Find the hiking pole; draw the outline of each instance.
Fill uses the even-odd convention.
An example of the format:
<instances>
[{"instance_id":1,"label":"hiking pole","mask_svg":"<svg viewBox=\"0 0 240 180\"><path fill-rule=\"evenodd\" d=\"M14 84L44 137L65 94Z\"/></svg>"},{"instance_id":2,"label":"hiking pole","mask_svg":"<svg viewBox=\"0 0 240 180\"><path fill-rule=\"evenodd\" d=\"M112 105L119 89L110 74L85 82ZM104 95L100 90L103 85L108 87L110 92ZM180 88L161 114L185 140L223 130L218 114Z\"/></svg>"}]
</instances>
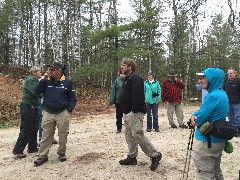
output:
<instances>
[{"instance_id":1,"label":"hiking pole","mask_svg":"<svg viewBox=\"0 0 240 180\"><path fill-rule=\"evenodd\" d=\"M187 152L185 160L185 164L184 168L183 175L182 179L185 180L183 179L188 179L188 174L190 165L191 155L192 148L194 136L195 131L195 127L191 125L191 123L189 120L188 125L191 130L190 131L189 140L187 148Z\"/></svg>"}]
</instances>

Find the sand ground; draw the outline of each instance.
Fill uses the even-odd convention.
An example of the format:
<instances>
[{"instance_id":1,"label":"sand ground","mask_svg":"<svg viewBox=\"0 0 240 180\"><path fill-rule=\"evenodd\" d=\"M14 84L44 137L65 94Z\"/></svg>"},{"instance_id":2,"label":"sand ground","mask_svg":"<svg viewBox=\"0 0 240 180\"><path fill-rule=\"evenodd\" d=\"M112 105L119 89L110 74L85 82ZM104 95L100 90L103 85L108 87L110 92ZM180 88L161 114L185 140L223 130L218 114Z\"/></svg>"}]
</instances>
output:
<instances>
[{"instance_id":1,"label":"sand ground","mask_svg":"<svg viewBox=\"0 0 240 180\"><path fill-rule=\"evenodd\" d=\"M140 179L147 180L149 179L176 180L182 179L185 162L190 131L189 129L170 129L166 115L166 109L159 108L159 113L160 133L153 131L145 134L159 151L164 155L157 170L153 172L149 169L150 159L139 149L138 164L135 166L120 166L118 162L121 159L126 157L128 151L124 135L124 130L119 134L116 133L115 118L115 112L113 111L107 114L95 115L88 115L84 117L76 117L71 119L70 132L68 139L67 150L67 162L60 162L56 153L58 145L53 145L50 150L49 157L49 161L41 166L37 167L33 166L33 161L37 158L37 154L28 154L25 149L27 157L23 159L16 159L11 152L18 136L19 131L19 127L0 130L0 150L1 154L0 161L0 179L32 180L59 179L94 180L117 179L123 179L128 180L132 179L136 180ZM239 176L240 164L240 138L233 138L234 152L230 154L223 153L222 162L222 168L224 176L226 180L237 180ZM189 119L190 115L199 107L196 106L184 106L185 123ZM196 179L195 167L192 160L189 168L188 179ZM146 128L146 115L144 121L144 131ZM56 134L56 139L59 137Z\"/></svg>"}]
</instances>

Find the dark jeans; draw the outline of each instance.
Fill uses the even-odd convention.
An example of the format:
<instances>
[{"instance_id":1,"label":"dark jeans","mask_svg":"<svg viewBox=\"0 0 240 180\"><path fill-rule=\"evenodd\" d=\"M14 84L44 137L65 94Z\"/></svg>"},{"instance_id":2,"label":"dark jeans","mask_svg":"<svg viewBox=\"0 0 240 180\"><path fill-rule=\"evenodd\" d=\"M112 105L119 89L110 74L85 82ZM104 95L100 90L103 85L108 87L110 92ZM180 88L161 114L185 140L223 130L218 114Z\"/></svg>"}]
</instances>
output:
<instances>
[{"instance_id":1,"label":"dark jeans","mask_svg":"<svg viewBox=\"0 0 240 180\"><path fill-rule=\"evenodd\" d=\"M28 144L28 149L33 150L37 149L37 135L39 126L38 115L38 109L26 104L22 103L21 102L20 107L21 123L20 127L20 131L19 136L13 150L16 153L23 153L24 150L27 144Z\"/></svg>"},{"instance_id":2,"label":"dark jeans","mask_svg":"<svg viewBox=\"0 0 240 180\"><path fill-rule=\"evenodd\" d=\"M147 102L147 129L159 129L158 120L158 104L154 103L155 104L148 104Z\"/></svg>"},{"instance_id":3,"label":"dark jeans","mask_svg":"<svg viewBox=\"0 0 240 180\"><path fill-rule=\"evenodd\" d=\"M116 122L117 130L121 130L122 128L122 123L123 113L120 107L120 104L118 103L115 104L116 112Z\"/></svg>"},{"instance_id":4,"label":"dark jeans","mask_svg":"<svg viewBox=\"0 0 240 180\"><path fill-rule=\"evenodd\" d=\"M231 125L237 128L240 128L240 103L236 104L229 104L229 111L228 115L229 121Z\"/></svg>"},{"instance_id":5,"label":"dark jeans","mask_svg":"<svg viewBox=\"0 0 240 180\"><path fill-rule=\"evenodd\" d=\"M43 104L40 104L38 108L39 116L39 143L41 141L42 137L42 130L43 132L42 127L42 115L43 117L42 113L44 108Z\"/></svg>"}]
</instances>

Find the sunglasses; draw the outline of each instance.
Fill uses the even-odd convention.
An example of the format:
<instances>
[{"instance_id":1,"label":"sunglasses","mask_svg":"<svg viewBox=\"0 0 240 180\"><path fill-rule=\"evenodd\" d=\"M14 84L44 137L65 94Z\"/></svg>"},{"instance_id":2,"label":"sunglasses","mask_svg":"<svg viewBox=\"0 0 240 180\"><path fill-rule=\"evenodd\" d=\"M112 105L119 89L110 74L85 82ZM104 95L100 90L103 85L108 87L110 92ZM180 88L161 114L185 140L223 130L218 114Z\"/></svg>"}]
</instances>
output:
<instances>
[{"instance_id":1,"label":"sunglasses","mask_svg":"<svg viewBox=\"0 0 240 180\"><path fill-rule=\"evenodd\" d=\"M59 70L59 68L49 68L49 71Z\"/></svg>"}]
</instances>

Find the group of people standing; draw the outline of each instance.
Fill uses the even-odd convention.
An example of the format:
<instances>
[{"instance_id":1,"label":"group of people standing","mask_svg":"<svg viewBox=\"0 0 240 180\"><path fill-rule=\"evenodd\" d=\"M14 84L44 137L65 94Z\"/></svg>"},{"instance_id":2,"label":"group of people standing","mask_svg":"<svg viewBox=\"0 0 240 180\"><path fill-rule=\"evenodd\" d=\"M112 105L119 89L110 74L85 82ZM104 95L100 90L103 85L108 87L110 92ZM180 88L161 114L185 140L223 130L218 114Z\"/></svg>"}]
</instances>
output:
<instances>
[{"instance_id":1,"label":"group of people standing","mask_svg":"<svg viewBox=\"0 0 240 180\"><path fill-rule=\"evenodd\" d=\"M144 134L143 125L143 119L147 112L147 132L151 132L152 129L159 133L158 114L158 105L162 99L164 106L167 102L167 112L169 123L172 128L177 128L173 120L173 113L175 111L180 128L189 128L183 122L182 91L186 85L173 73L168 74L161 86L155 78L155 74L150 70L147 75L147 80L143 80L136 70L136 65L134 59L124 58L121 63L121 68L119 72L119 76L115 81L112 88L110 98L110 104L115 104L116 110L116 119L117 133L121 133L123 118L125 129L125 137L128 147L128 153L126 158L119 161L120 165L137 165L138 144L144 153L151 159L150 169L153 171L158 168L162 155ZM63 65L57 62L50 65L48 70L40 81L38 80L42 77L40 69L34 66L30 69L30 74L24 83L22 101L20 105L21 123L19 136L13 150L13 154L20 158L25 158L26 156L23 152L28 143L28 153L39 152L39 158L33 162L37 167L48 161L48 153L54 139L55 128L57 125L59 138L59 146L57 153L61 162L66 161L66 150L67 136L69 132L69 124L70 114L74 109L77 100L76 95L72 81L63 74ZM209 91L198 111L192 114L191 119L191 126L197 126L193 151L193 159L197 168L197 172L199 179L223 179L220 165L223 148L225 143L224 139L217 138L211 135L211 149L207 144L207 138L201 134L199 129L201 125L208 121L212 123L219 120L226 121L227 114L231 123L239 129L240 127L240 82L236 75L235 71L231 69L228 70L228 79L223 88L224 75L224 71L218 68L208 68L198 74L202 88ZM42 97L44 107L42 121L43 134L39 150L37 146L37 133L39 128L38 115L38 107Z\"/></svg>"},{"instance_id":2,"label":"group of people standing","mask_svg":"<svg viewBox=\"0 0 240 180\"><path fill-rule=\"evenodd\" d=\"M144 98L146 106L147 112L146 110L147 116L147 127L146 131L151 132L154 128L155 132L160 132L159 126L158 115L158 107L161 101L162 101L164 107L166 106L167 110L167 114L169 122L171 128L177 128L177 126L174 122L173 118L174 112L175 112L180 129L181 128L188 128L188 126L183 123L184 116L183 113L183 106L182 102L183 98L183 92L185 85L181 80L177 78L177 74L171 73L167 74L167 79L160 85L159 81L155 77L155 73L150 70L147 74L147 80L145 80L143 84L144 88ZM113 83L110 95L109 101L110 105L115 104L116 112L116 117L117 133L120 133L122 128L122 121L123 113L119 104L119 97L121 88L124 83L126 77L120 69L119 77Z\"/></svg>"},{"instance_id":3,"label":"group of people standing","mask_svg":"<svg viewBox=\"0 0 240 180\"><path fill-rule=\"evenodd\" d=\"M183 122L182 97L182 91L185 87L185 85L182 81L178 79L176 74L169 74L167 79L163 82L162 86L155 80L153 72L148 72L148 78L145 82L135 70L136 63L131 59L126 58L122 60L121 71L126 76L122 78L122 83L118 88L119 92L119 96L118 100L119 106L122 110L125 129L125 138L128 145L128 153L127 158L119 161L121 165L137 165L138 145L139 145L145 154L152 159L152 163L150 169L154 171L157 168L162 157L161 153L157 151L148 138L144 135L143 128L143 123L144 113L147 113L147 132L149 132L153 129L158 132L160 127L157 122L156 124L158 104L161 99L164 105L167 101L167 111L169 123L172 128L177 128L172 119L175 110L180 128L189 128ZM240 86L238 85L239 81L233 69L228 70L228 80L223 87L225 76L224 71L219 68L206 68L202 73L197 73L201 86L207 93L203 100L199 110L192 114L190 123L192 127L196 126L196 133L195 137L196 141L193 146L193 159L196 166L198 179L223 179L223 175L220 167L222 152L225 146L225 140L220 138L215 137L210 133L211 147L209 148L208 138L200 132L200 127L207 121L213 123L220 120L225 122L228 115L231 124L239 127L238 105L240 101ZM153 113L153 125L151 117ZM154 91L156 95L152 95ZM113 100L110 104L114 104ZM112 90L111 94L115 91Z\"/></svg>"}]
</instances>

